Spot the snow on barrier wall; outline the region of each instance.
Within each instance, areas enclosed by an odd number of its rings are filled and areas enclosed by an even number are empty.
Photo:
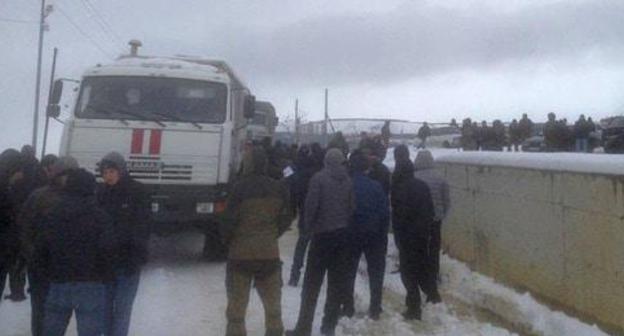
[[[624,156],[572,154],[496,153],[457,153],[437,159],[452,188],[452,212],[443,227],[443,244],[449,254],[468,263],[475,270],[522,289],[526,289],[545,300],[560,305],[573,313],[624,333]]]

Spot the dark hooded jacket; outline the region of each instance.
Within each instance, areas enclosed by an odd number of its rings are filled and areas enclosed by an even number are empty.
[[[243,177],[235,183],[228,199],[226,212],[220,221],[221,235],[229,249],[228,260],[279,260],[279,252],[278,239],[287,229],[290,225],[292,220],[292,212],[290,208],[288,188],[282,181],[277,181],[267,176],[267,155],[262,149],[256,148],[245,156],[244,170]]]
[[[14,225],[16,213],[11,192],[11,177],[17,172],[21,170],[22,163],[20,153],[14,149],[10,149],[0,153],[0,263],[14,250],[17,245],[17,237],[16,226]]]
[[[116,237],[120,245],[118,250],[114,254],[114,266],[116,270],[129,273],[137,272],[142,265],[147,262],[147,243],[149,235],[149,223],[148,198],[141,183],[137,182],[128,175],[125,161],[120,154],[113,152],[104,157],[100,164],[100,169],[109,167],[118,169],[122,175],[117,184],[111,186],[105,184],[99,185],[96,194],[98,204],[112,218]]]
[[[78,164],[74,158],[70,157],[62,157],[54,163],[51,168],[53,177],[49,180],[47,185],[32,192],[22,207],[17,218],[17,225],[19,229],[22,256],[30,263],[34,250],[34,242],[43,225],[45,224],[43,220],[58,203],[61,199],[61,184],[58,177],[66,174],[69,170],[78,168]]]
[[[400,160],[396,162],[396,165],[393,177],[391,202],[392,206],[392,223],[394,232],[396,236],[407,235],[411,233],[419,233],[428,232],[430,226],[434,218],[434,209],[428,186],[426,183],[414,177],[414,167],[411,161]]]
[[[32,265],[42,272],[49,281],[58,283],[75,282],[104,282],[111,278],[112,274],[111,258],[117,249],[116,240],[113,233],[112,221],[106,213],[96,206],[94,197],[95,179],[93,175],[82,169],[76,169],[69,172],[67,182],[61,193],[60,200],[45,218],[45,222],[49,224],[44,226],[36,238]]]
[[[295,173],[293,187],[293,192],[294,202],[298,210],[303,210],[310,180],[311,180],[312,176],[322,169],[322,162],[317,163],[311,153],[302,149],[297,154],[297,158],[295,164]]]
[[[304,226],[306,234],[315,234],[333,231],[339,229],[348,227],[355,207],[355,202],[353,192],[352,183],[345,166],[343,165],[345,160],[344,156],[340,150],[335,148],[329,150],[325,156],[325,167],[319,172],[313,176],[310,182],[308,192],[306,197],[304,215],[305,215]]]

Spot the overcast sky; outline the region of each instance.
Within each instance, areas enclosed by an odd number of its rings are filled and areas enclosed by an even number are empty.
[[[108,62],[127,49],[126,42],[134,37],[144,42],[140,53],[155,55],[181,54],[215,56],[230,62],[239,72],[259,99],[272,101],[283,119],[292,114],[296,97],[308,120],[322,119],[324,87],[330,89],[330,117],[371,117],[446,122],[452,118],[495,119],[510,120],[525,112],[539,122],[550,111],[574,120],[581,112],[599,118],[624,112],[624,0],[505,0],[367,1],[307,0],[178,0],[47,0],[56,7],[47,20],[50,30],[45,34],[43,92],[47,92],[52,47],[60,47],[58,76],[79,78],[84,69],[99,62]],[[5,21],[10,20],[36,21],[38,16],[39,0],[0,0],[0,147],[17,146],[30,141],[34,93],[37,23]],[[54,123],[51,138],[52,152],[58,148],[61,127]]]

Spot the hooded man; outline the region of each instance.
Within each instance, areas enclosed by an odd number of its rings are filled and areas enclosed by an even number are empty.
[[[48,185],[35,190],[26,201],[20,212],[17,222],[20,234],[21,250],[22,255],[26,261],[28,273],[29,292],[31,299],[31,328],[33,336],[37,336],[42,335],[42,328],[44,309],[44,303],[48,288],[48,280],[45,274],[42,270],[38,269],[33,261],[34,243],[39,235],[49,223],[44,220],[60,201],[61,197],[61,192],[67,179],[67,171],[78,168],[78,162],[73,157],[62,157],[53,163],[46,169],[48,177]]]
[[[141,268],[147,261],[147,242],[149,235],[148,221],[149,217],[147,199],[142,184],[136,181],[129,176],[123,156],[116,152],[111,152],[101,160],[99,166],[104,182],[98,189],[96,195],[98,204],[112,217],[115,234],[120,246],[114,255],[114,280],[110,282],[108,288],[108,311],[107,336],[126,336],[128,332],[133,303],[137,292],[140,278]]]
[[[322,335],[333,335],[338,319],[340,311],[340,306],[344,301],[344,294],[346,290],[346,275],[344,271],[348,264],[348,247],[349,233],[348,229],[355,206],[352,183],[344,163],[346,159],[339,149],[334,148],[327,151],[324,161],[325,165],[323,169],[312,177],[305,202],[305,215],[304,228],[307,234],[311,235],[311,240],[307,258],[298,320],[294,330],[287,331],[286,335],[306,336],[311,334],[312,327],[318,297],[326,272],[328,277],[327,299],[321,329]]]
[[[395,149],[395,156],[396,166],[394,171],[391,201],[392,207],[392,221],[394,233],[398,243],[401,279],[407,291],[406,302],[407,309],[402,315],[408,320],[421,318],[421,307],[420,288],[426,294],[428,302],[439,302],[440,300],[436,282],[428,268],[427,263],[428,252],[427,248],[430,229],[434,216],[434,211],[429,189],[426,183],[414,178],[414,167],[410,160],[405,158],[403,144]]]
[[[64,335],[73,312],[76,316],[78,336],[104,335],[106,312],[106,282],[112,277],[111,258],[117,248],[110,217],[96,206],[94,197],[95,177],[84,169],[72,169],[67,172],[66,182],[61,190],[58,202],[48,213],[43,220],[46,224],[36,237],[31,265],[42,271],[49,282],[49,289],[46,297],[42,330],[42,335],[57,336]]]
[[[441,228],[443,220],[445,219],[451,207],[449,186],[446,180],[437,173],[434,168],[434,158],[430,151],[425,150],[418,152],[414,165],[416,170],[415,177],[420,180],[426,183],[428,187],[434,208],[434,216],[431,227],[428,248],[428,263],[433,276],[438,277],[440,266],[439,266],[441,242]]]
[[[222,223],[222,236],[229,249],[226,273],[226,286],[228,301],[226,314],[228,322],[226,332],[227,336],[246,336],[245,318],[252,282],[254,284],[265,308],[266,336],[281,336],[283,332],[283,325],[281,317],[281,264],[278,239],[290,226],[292,218],[288,190],[284,184],[267,176],[268,159],[263,149],[255,148],[246,155],[243,176],[233,187],[227,203],[227,208]]]

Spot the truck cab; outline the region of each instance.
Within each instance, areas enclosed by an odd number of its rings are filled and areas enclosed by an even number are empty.
[[[211,235],[216,235],[215,215],[224,210],[228,187],[239,165],[246,135],[244,129],[248,119],[253,119],[255,111],[255,98],[243,82],[224,61],[187,57],[152,57],[132,55],[121,57],[111,64],[92,67],[84,73],[72,115],[65,124],[60,153],[76,158],[79,165],[99,175],[98,163],[109,151],[118,151],[127,161],[130,176],[143,183],[149,192],[153,231],[158,232],[176,231],[191,226],[201,226]]]
[[[261,141],[262,139],[268,137],[273,138],[278,121],[274,107],[270,102],[264,101],[256,101],[254,117],[249,120],[246,128],[247,132],[247,139],[251,141]]]

